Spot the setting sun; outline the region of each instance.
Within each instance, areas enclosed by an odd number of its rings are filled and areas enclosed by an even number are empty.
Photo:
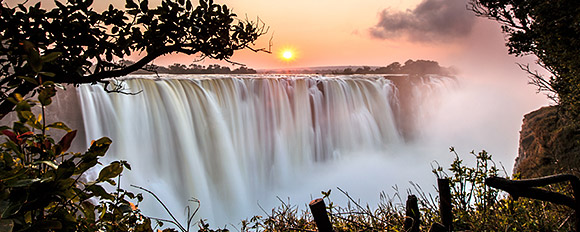
[[[294,53],[290,50],[287,50],[283,51],[282,55],[282,59],[286,60],[288,61],[293,59],[294,57]]]

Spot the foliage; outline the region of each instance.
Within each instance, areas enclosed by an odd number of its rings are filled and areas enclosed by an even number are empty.
[[[111,5],[104,12],[96,12],[91,7],[93,0],[70,0],[65,4],[55,0],[56,6],[53,10],[42,9],[40,2],[27,8],[23,3],[11,8],[5,3],[0,4],[0,94],[0,118],[12,110],[15,104],[7,99],[18,94],[24,96],[37,88],[39,80],[18,77],[30,77],[39,70],[27,65],[33,60],[26,60],[30,50],[38,50],[45,54],[59,54],[45,57],[45,61],[40,68],[51,75],[43,75],[43,80],[59,84],[95,83],[107,78],[120,77],[143,68],[157,57],[173,53],[180,53],[218,59],[229,59],[236,50],[245,49],[260,51],[266,50],[252,48],[254,41],[267,30],[262,23],[236,20],[236,15],[227,6],[216,4],[211,0],[200,0],[198,6],[194,6],[191,0],[163,0],[157,8],[149,8],[147,0],[138,1],[126,0],[125,10],[121,10]],[[132,65],[124,66],[116,62],[133,54],[137,54],[141,58]]]
[[[256,70],[242,66],[232,70],[228,67],[216,64],[212,64],[206,67],[207,66],[200,65],[193,63],[188,66],[178,63],[173,64],[168,66],[169,67],[151,65],[149,70],[139,70],[132,73],[135,74],[146,74],[157,73],[180,74],[255,74],[258,72]],[[120,62],[123,65],[128,66],[134,64],[134,62],[125,60]]]
[[[436,61],[424,60],[408,60],[402,65],[398,62],[394,62],[387,66],[383,67],[372,68],[367,66],[360,68],[355,69],[347,68],[343,70],[331,72],[334,74],[344,74],[348,75],[353,74],[406,74],[417,75],[434,74],[446,76],[452,76],[456,74],[454,70],[450,68],[441,67]]]
[[[452,204],[456,209],[455,219],[458,224],[457,230],[461,228],[463,223],[468,223],[473,220],[480,223],[485,221],[490,210],[492,211],[498,197],[499,191],[490,187],[486,186],[484,182],[486,178],[499,175],[499,171],[491,159],[491,156],[485,150],[478,153],[472,151],[471,154],[475,156],[476,160],[475,167],[470,167],[463,165],[463,161],[456,152],[454,148],[449,149],[456,156],[449,169],[452,174],[450,180],[452,199]],[[440,167],[433,172],[440,178],[444,178],[439,173],[444,173]]]
[[[0,230],[5,231],[46,231],[53,230],[76,231],[152,231],[151,219],[143,216],[137,206],[142,199],[142,194],[135,194],[119,187],[120,175],[125,168],[131,169],[126,161],[116,161],[104,167],[95,179],[90,180],[89,171],[99,164],[99,158],[104,156],[111,142],[109,138],[102,138],[92,143],[88,151],[84,153],[67,152],[76,134],[63,123],[57,122],[47,125],[44,115],[46,106],[50,104],[58,89],[67,84],[96,83],[108,78],[120,77],[142,68],[157,57],[172,53],[196,54],[202,58],[229,59],[234,51],[246,48],[255,51],[266,51],[252,48],[254,41],[267,30],[260,22],[236,21],[236,15],[225,6],[216,4],[211,0],[201,0],[196,8],[190,0],[163,0],[157,8],[149,8],[147,0],[137,2],[126,0],[126,9],[120,10],[112,6],[102,12],[96,12],[91,7],[93,0],[70,0],[64,4],[55,0],[56,7],[51,10],[42,9],[40,3],[27,7],[22,3],[12,8],[0,0],[0,118],[11,112],[17,113],[18,119],[12,126],[3,126],[0,131],[7,139],[0,146]],[[46,132],[50,129],[67,131],[58,143]],[[116,62],[136,53],[141,58],[128,66]],[[41,114],[37,117],[33,112],[34,106],[40,106]],[[108,184],[117,188],[112,192],[105,190]],[[189,231],[190,219],[186,227],[178,227],[183,231]]]
[[[57,85],[53,82],[41,80],[43,76],[52,76],[52,73],[42,71],[43,65],[59,56],[59,52],[41,56],[33,47],[29,47],[27,55],[27,63],[34,72],[34,76],[20,77],[31,82],[37,82],[37,100],[25,99],[18,94],[9,99],[16,105],[15,112],[19,118],[10,126],[2,126],[0,130],[6,139],[0,146],[0,221],[3,231],[45,231],[54,230],[77,231],[151,231],[151,220],[142,216],[136,205],[129,200],[140,202],[142,198],[141,194],[134,194],[118,187],[114,192],[109,192],[105,189],[108,184],[115,186],[121,180],[115,181],[125,168],[130,169],[130,165],[124,161],[116,161],[102,168],[96,179],[89,180],[90,170],[99,164],[99,159],[104,156],[111,143],[110,139],[105,137],[92,142],[90,148],[84,153],[68,152],[77,131],[69,129],[65,124],[58,122],[47,124],[44,115],[44,108],[49,105],[56,94]],[[68,132],[57,142],[46,132],[50,129]],[[43,113],[37,117],[32,111],[33,107],[38,105],[41,107]]]
[[[530,69],[527,65],[520,66],[530,74],[531,83],[537,86],[540,91],[547,91],[549,97],[559,103],[561,107],[569,118],[575,120],[580,116],[580,60],[576,58],[580,53],[580,18],[578,14],[580,7],[580,2],[568,0],[545,1],[541,0],[518,1],[508,0],[471,0],[470,7],[478,16],[486,17],[502,24],[502,30],[508,36],[506,45],[509,49],[509,53],[517,56],[532,54],[538,56],[538,63],[551,73],[551,77],[545,77]]]
[[[450,178],[454,220],[454,230],[486,231],[567,231],[575,225],[566,218],[570,216],[570,210],[544,202],[528,199],[514,199],[504,194],[499,190],[486,186],[484,182],[486,178],[498,176],[502,173],[493,161],[491,156],[485,150],[477,153],[471,152],[475,159],[475,165],[471,167],[465,165],[453,147],[449,149],[456,157],[448,170],[452,173],[446,178]],[[434,172],[439,178],[447,175],[442,168],[438,167]],[[551,190],[562,192],[567,191],[557,186]],[[430,207],[425,210],[433,210],[435,207]]]

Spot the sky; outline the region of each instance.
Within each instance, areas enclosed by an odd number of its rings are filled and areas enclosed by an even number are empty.
[[[231,59],[257,69],[345,65],[360,65],[385,66],[393,62],[403,62],[409,59],[422,59],[435,60],[446,66],[453,66],[469,57],[481,52],[486,53],[476,55],[507,57],[507,51],[504,45],[504,38],[497,23],[477,17],[467,9],[467,0],[356,0],[325,0],[309,1],[305,0],[283,1],[248,0],[242,1],[222,0],[218,2],[227,5],[242,19],[248,18],[255,21],[258,17],[270,30],[256,42],[256,48],[267,48],[272,37],[272,54],[257,53],[247,50],[237,52]],[[193,58],[184,56],[162,57],[155,62],[161,65],[171,64],[177,59],[189,63]],[[288,49],[294,50],[294,59],[287,61],[280,58],[282,53]],[[204,61],[210,63],[215,61]]]
[[[303,0],[286,1],[276,0],[216,0],[217,3],[228,5],[240,19],[261,20],[269,28],[268,33],[256,41],[255,48],[268,48],[271,37],[273,43],[272,54],[252,52],[248,50],[238,51],[231,60],[258,69],[345,65],[360,65],[385,66],[393,62],[403,62],[409,59],[423,59],[434,60],[445,66],[459,66],[466,62],[478,62],[477,58],[488,58],[492,60],[510,61],[500,28],[497,23],[483,18],[478,18],[467,9],[467,0],[319,0],[315,1]],[[176,62],[190,64],[197,57],[181,55],[172,55],[159,58],[154,62],[159,65],[168,65]],[[104,10],[110,3],[119,8],[124,8],[125,0],[112,0],[110,1],[95,1],[93,6],[97,10]],[[288,49],[292,49],[294,57],[290,62],[280,58],[282,53]],[[54,6],[53,0],[42,0],[44,8]],[[160,0],[149,0],[150,8],[160,4]],[[19,0],[5,0],[7,4],[14,6]],[[212,64],[214,60],[205,60],[201,64]],[[28,1],[33,4],[38,1]]]
[[[403,62],[408,59],[431,59],[451,64],[454,57],[467,51],[473,42],[470,36],[477,25],[475,16],[466,9],[465,0],[389,1],[366,0],[358,1],[334,1],[330,0],[308,1],[304,0],[292,1],[274,1],[252,0],[241,2],[233,1],[229,3],[235,11],[247,13],[249,18],[258,17],[268,25],[273,36],[273,57],[245,51],[235,55],[233,59],[257,68],[341,65],[387,65],[394,61]],[[278,54],[288,47],[296,51],[296,58],[290,62],[278,59]],[[270,35],[266,35],[256,45],[266,47]],[[484,28],[487,30],[500,28]],[[504,43],[500,41],[501,49]]]

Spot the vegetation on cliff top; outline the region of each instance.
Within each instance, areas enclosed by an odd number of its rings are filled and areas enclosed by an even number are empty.
[[[457,71],[452,68],[441,67],[438,62],[429,60],[408,60],[403,64],[398,62],[394,62],[388,65],[388,66],[373,68],[366,66],[357,69],[347,68],[342,70],[336,71],[332,71],[329,73],[336,74],[402,74],[419,75],[432,74],[446,76],[454,76]]]
[[[194,63],[186,66],[185,64],[175,63],[166,67],[162,66],[156,66],[152,65],[146,70],[137,70],[131,74],[150,74],[154,73],[177,74],[255,74],[258,72],[256,70],[243,66],[241,66],[233,70],[228,67],[217,64],[212,64],[208,66],[199,65]],[[120,64],[122,65],[129,66],[135,64],[131,61],[121,61]]]

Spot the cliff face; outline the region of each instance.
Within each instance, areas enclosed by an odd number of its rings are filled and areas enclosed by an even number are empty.
[[[519,152],[514,169],[514,173],[520,173],[522,178],[530,178],[562,173],[567,173],[580,174],[580,126],[576,126],[568,125],[564,120],[559,117],[556,106],[550,107],[543,107],[524,116],[522,127],[520,134],[520,143]]]

